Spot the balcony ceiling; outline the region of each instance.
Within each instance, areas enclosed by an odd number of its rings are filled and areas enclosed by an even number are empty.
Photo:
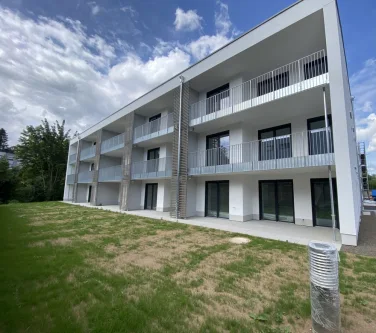
[[[259,43],[224,62],[210,70],[198,76],[190,81],[191,87],[199,92],[210,90],[229,82],[232,78],[242,76],[244,81],[254,78],[267,72],[311,54],[315,52],[326,48],[324,24],[323,15],[322,11],[318,11]]]
[[[307,119],[317,116],[324,115],[323,96],[322,87],[317,87],[283,98],[254,107],[247,110],[231,114],[227,116],[203,123],[194,127],[194,132],[200,133],[211,132],[215,127],[218,131],[227,129],[229,125],[241,122],[248,123],[254,128],[265,128],[285,124],[291,122],[291,118],[301,117]],[[331,113],[330,100],[330,89],[327,85],[327,101],[328,113]]]

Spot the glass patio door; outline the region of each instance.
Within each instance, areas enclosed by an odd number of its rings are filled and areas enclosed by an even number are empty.
[[[145,187],[145,198],[144,209],[151,210],[156,210],[157,202],[158,183],[153,183],[151,184],[146,184]]]
[[[294,223],[294,210],[293,187],[293,182],[290,180],[273,180],[269,181],[260,181],[260,213],[261,219]]]
[[[206,142],[206,166],[226,165],[230,163],[230,159],[229,132],[227,131],[207,136]]]
[[[325,120],[324,116],[314,118],[308,120],[308,126],[309,154],[312,155],[324,154],[328,153],[327,142],[327,134],[325,126]],[[329,132],[329,145],[330,153],[333,153],[334,149],[333,147],[333,143],[331,131],[332,131],[331,126],[331,117],[329,114],[328,118]]]
[[[148,162],[147,163],[147,173],[156,172],[159,170],[159,156],[160,148],[154,148],[156,149],[152,149],[148,150],[147,157]]]
[[[156,132],[160,130],[160,124],[161,114],[158,114],[154,116],[149,118],[150,128],[150,133],[152,133]]]
[[[229,218],[229,181],[211,181],[206,183],[206,216],[213,217],[225,218]]]
[[[311,179],[312,204],[313,214],[313,222],[314,226],[332,227],[331,208],[330,194],[329,179]],[[333,190],[334,204],[336,219],[336,227],[339,227],[337,195],[336,181],[333,178]]]
[[[291,145],[291,125],[284,125],[277,127],[259,131],[259,159],[260,161],[276,159],[289,158],[292,156]]]

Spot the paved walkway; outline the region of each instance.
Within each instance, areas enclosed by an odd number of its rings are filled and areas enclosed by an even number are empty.
[[[360,227],[358,239],[358,247],[348,246],[343,246],[342,251],[356,254],[361,255],[376,257],[376,217],[374,211],[368,215],[363,215]]]
[[[77,203],[65,202],[65,203],[106,210],[157,219],[161,219],[169,221],[182,223],[221,230],[248,235],[265,238],[289,242],[303,245],[307,245],[312,240],[318,240],[328,242],[332,242],[332,229],[321,227],[305,227],[287,223],[262,220],[257,220],[242,222],[206,217],[195,217],[187,219],[178,219],[171,218],[168,212],[159,212],[147,210],[126,211],[121,211],[118,205],[106,206],[92,206],[87,203]],[[337,232],[335,245],[339,251],[341,247],[340,235],[338,231]]]

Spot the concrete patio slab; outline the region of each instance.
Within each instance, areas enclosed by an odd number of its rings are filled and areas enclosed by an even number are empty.
[[[301,226],[289,223],[263,220],[255,220],[243,222],[207,217],[194,217],[187,219],[177,219],[171,218],[169,212],[160,212],[149,210],[121,211],[118,205],[104,206],[92,206],[88,203],[75,203],[64,201],[64,203],[105,210],[156,219],[161,219],[169,221],[226,231],[253,236],[270,239],[289,242],[303,245],[307,245],[312,240],[318,240],[333,243],[333,236],[331,228],[319,227],[311,227]],[[336,240],[334,243],[339,251],[342,245],[340,233],[336,229]]]

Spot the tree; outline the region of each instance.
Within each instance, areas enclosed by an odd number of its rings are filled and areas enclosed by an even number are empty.
[[[15,199],[14,196],[18,181],[19,168],[15,168],[11,169],[9,166],[9,162],[5,156],[0,158],[0,203],[7,203],[10,199]]]
[[[25,191],[30,193],[33,197],[32,201],[53,200],[58,200],[63,198],[64,185],[68,150],[69,146],[69,129],[66,133],[64,128],[65,120],[60,125],[58,121],[51,126],[45,118],[40,125],[36,127],[32,126],[27,126],[20,135],[19,143],[15,149],[16,157],[21,160],[22,167],[21,170],[21,176]]]
[[[0,150],[2,150],[3,151],[8,149],[8,136],[6,130],[4,128],[0,128]]]

